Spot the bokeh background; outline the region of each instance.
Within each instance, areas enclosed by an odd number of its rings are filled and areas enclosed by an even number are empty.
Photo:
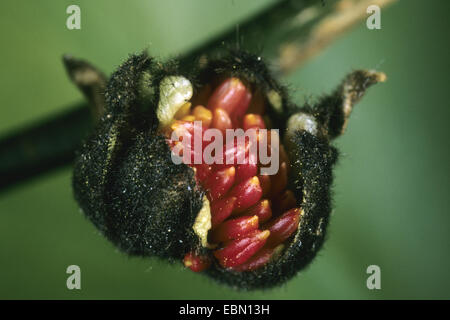
[[[450,221],[449,90],[449,1],[402,1],[382,11],[382,30],[368,30],[363,21],[306,65],[282,80],[293,88],[293,94],[299,102],[332,90],[348,71],[357,68],[377,68],[388,73],[388,82],[372,87],[354,112],[346,134],[336,142],[343,155],[336,169],[334,209],[325,246],[311,266],[285,285],[274,290],[239,293],[184,269],[181,265],[168,265],[153,259],[130,258],[119,252],[96,231],[80,212],[72,196],[70,167],[56,171],[0,194],[0,298],[5,299],[89,299],[93,298],[148,299],[316,299],[361,299],[450,298]],[[52,1],[10,0],[0,2],[1,69],[0,78],[0,134],[60,111],[83,98],[67,78],[61,62],[62,53],[69,53],[90,60],[108,74],[131,52],[147,47],[152,54],[163,57],[184,51],[245,19],[270,4],[273,0],[224,0],[116,1],[102,0]],[[82,9],[82,29],[77,31],[66,30],[66,6],[77,3]],[[81,266],[82,289],[70,291],[66,288],[66,267],[72,264]],[[368,290],[366,286],[366,267],[372,264],[381,266],[381,290]]]

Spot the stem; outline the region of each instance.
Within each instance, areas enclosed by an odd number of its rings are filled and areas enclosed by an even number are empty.
[[[180,66],[189,65],[202,55],[214,56],[233,46],[255,52],[259,52],[275,71],[282,75],[293,70],[319,52],[333,40],[367,15],[365,10],[369,4],[384,6],[396,0],[339,0],[299,0],[295,1],[279,0],[274,4],[238,26],[238,28],[233,28],[185,54],[180,57]],[[70,107],[67,112],[55,116],[39,123],[12,133],[0,140],[0,192],[18,182],[23,181],[55,168],[71,163],[75,156],[75,152],[82,140],[94,125],[87,101]]]

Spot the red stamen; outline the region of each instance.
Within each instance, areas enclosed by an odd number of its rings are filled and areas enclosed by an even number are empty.
[[[212,214],[211,221],[212,227],[213,229],[221,223],[227,218],[231,215],[232,211],[233,211],[236,200],[235,196],[234,197],[226,198],[220,199],[215,202],[211,205],[211,216]]]
[[[192,112],[194,117],[195,117],[195,120],[200,121],[202,121],[202,124],[203,128],[209,128],[211,124],[213,116],[212,112],[208,109],[203,106],[199,105],[194,108]]]
[[[245,131],[251,128],[254,128],[265,129],[266,127],[263,119],[262,116],[255,114],[246,114],[243,119],[243,124],[242,122],[243,130]]]
[[[241,212],[246,209],[255,204],[259,201],[262,195],[262,190],[257,176],[248,179],[242,182],[236,186],[230,191],[230,195],[237,198],[234,212]]]
[[[237,165],[236,178],[236,183],[238,183],[256,175],[257,175],[258,171],[257,156],[253,152],[249,152],[248,157],[246,163]]]
[[[194,253],[195,252],[190,252],[185,255],[185,256],[183,261],[185,266],[185,267],[189,267],[192,271],[196,272],[200,272],[210,267],[211,262],[209,258],[205,256],[201,256]]]
[[[270,223],[266,226],[270,231],[270,236],[267,242],[267,247],[274,247],[282,243],[291,236],[298,227],[300,219],[300,214],[301,210],[297,208],[288,211],[273,221],[269,222]]]
[[[214,108],[212,122],[211,126],[220,130],[224,135],[227,129],[232,129],[233,127],[232,122],[227,112],[224,110],[220,108],[216,108],[215,110]]]
[[[225,268],[232,267],[239,265],[245,262],[259,250],[263,247],[266,241],[270,234],[271,233],[267,230],[263,231],[257,231],[253,234],[247,237],[231,241],[223,248],[215,251],[214,254],[220,264]]]
[[[210,175],[204,184],[204,188],[209,191],[209,197],[211,201],[218,199],[224,195],[230,189],[234,182],[235,178],[235,171],[236,171],[234,167],[230,167],[219,171],[217,171]]]
[[[253,256],[247,261],[239,266],[233,267],[233,270],[238,271],[251,271],[255,270],[269,262],[275,252],[275,248],[263,248]]]
[[[239,126],[242,122],[244,115],[249,107],[252,96],[252,93],[248,90],[246,88],[246,91],[242,98],[236,107],[234,112],[232,115],[232,120],[235,126]]]
[[[214,110],[217,108],[221,108],[227,112],[227,114],[232,114],[237,107],[239,106],[247,91],[245,85],[237,78],[229,78],[224,81],[220,86],[215,89],[209,99],[208,104],[208,109]]]
[[[196,169],[196,177],[197,181],[202,182],[212,173],[212,167],[209,165],[205,163],[201,163],[203,164],[195,164],[194,166]]]
[[[252,207],[247,210],[249,211],[244,214],[248,215],[252,215],[251,216],[255,215],[258,216],[259,222],[260,223],[264,223],[269,220],[272,216],[272,210],[270,205],[270,201],[266,199],[262,200]]]
[[[256,215],[251,217],[242,217],[229,220],[225,222],[210,233],[210,238],[213,243],[218,243],[223,242],[234,239],[241,238],[258,229],[258,218]]]

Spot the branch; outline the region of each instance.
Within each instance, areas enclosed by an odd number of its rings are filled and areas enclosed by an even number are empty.
[[[300,13],[293,22],[298,30],[303,32],[303,36],[296,39],[291,39],[279,46],[278,56],[274,58],[283,74],[286,74],[303,65],[305,62],[319,53],[341,35],[348,31],[357,23],[367,17],[366,9],[371,5],[376,5],[380,7],[387,6],[397,0],[343,0],[336,3],[333,11],[326,13],[322,12],[317,5],[309,7]],[[308,28],[304,27],[312,20],[316,21]]]
[[[91,113],[86,104],[80,103],[64,112],[23,130],[19,130],[4,138],[0,142],[0,191],[14,184],[71,162],[74,157],[74,152],[78,147],[82,139],[88,131],[92,128],[93,124]]]
[[[366,9],[369,4],[384,6],[396,0],[372,0],[368,1],[346,0],[334,1],[312,0],[279,0],[274,4],[238,26],[233,28],[185,54],[180,57],[181,65],[189,65],[203,55],[214,56],[234,46],[258,53],[281,75],[288,73],[304,63],[356,23],[366,16]],[[26,128],[19,129],[0,140],[0,191],[18,183],[60,166],[68,164],[74,159],[75,151],[94,124],[88,102],[71,107],[65,112]],[[89,102],[99,98],[95,93],[83,87],[99,73],[94,68],[86,65],[86,69],[79,75],[70,72],[71,63],[77,60],[68,61],[67,58],[65,62],[72,79],[83,91]],[[100,75],[95,81],[103,81]]]

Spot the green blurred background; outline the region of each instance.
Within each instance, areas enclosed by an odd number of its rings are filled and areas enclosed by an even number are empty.
[[[370,89],[353,114],[346,134],[336,142],[343,155],[336,169],[334,209],[325,246],[311,266],[285,285],[274,290],[251,292],[237,292],[217,284],[178,265],[169,265],[152,259],[130,258],[119,252],[97,232],[78,210],[70,188],[71,168],[62,169],[0,194],[0,299],[51,299],[107,298],[168,299],[245,299],[293,299],[324,298],[337,299],[450,298],[450,272],[449,196],[450,176],[448,78],[449,56],[448,31],[450,26],[448,1],[415,1],[400,2],[382,11],[382,30],[368,30],[363,21],[321,54],[283,80],[292,87],[298,102],[309,99],[334,88],[346,73],[356,68],[377,68],[387,73],[388,81]],[[83,98],[67,78],[61,62],[62,53],[67,53],[86,58],[109,74],[131,52],[147,46],[152,54],[163,57],[185,51],[255,13],[274,0],[108,1],[7,0],[0,3],[1,66],[0,85],[1,90],[0,135],[56,112]],[[82,30],[66,30],[66,7],[70,4],[79,4],[82,12]],[[70,291],[66,288],[66,267],[72,264],[81,266],[82,289]],[[366,267],[372,264],[381,266],[381,290],[368,290],[366,286]]]

